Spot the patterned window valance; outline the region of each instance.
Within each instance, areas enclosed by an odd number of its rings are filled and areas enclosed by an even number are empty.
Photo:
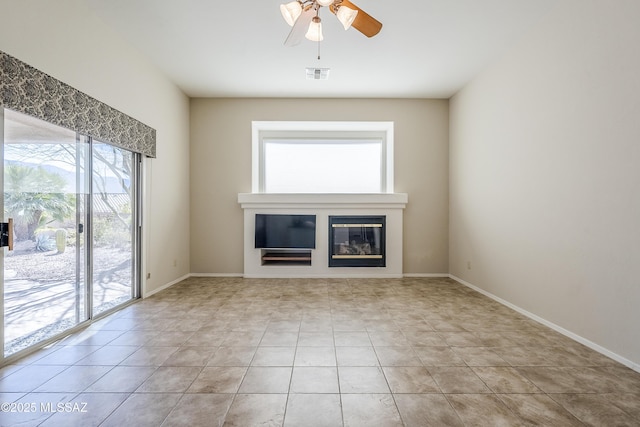
[[[5,53],[0,50],[0,106],[14,110],[78,132],[119,147],[151,157],[156,157],[156,133],[154,129],[107,105],[36,69]]]

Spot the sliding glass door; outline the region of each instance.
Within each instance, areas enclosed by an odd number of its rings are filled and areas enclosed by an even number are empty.
[[[138,296],[139,233],[138,208],[139,156],[127,151],[11,110],[0,109],[0,133],[3,137],[2,152],[2,176],[5,241],[12,247],[3,249],[2,284],[2,335],[3,351],[0,360],[60,335],[90,319]]]
[[[74,132],[10,110],[4,110],[3,179],[4,222],[13,219],[13,248],[4,255],[4,357],[8,356],[61,333],[89,319],[86,273],[87,247],[85,230],[89,187],[86,175],[89,145],[86,137],[78,137]]]
[[[136,188],[137,164],[137,156],[130,152],[107,144],[94,141],[92,145],[93,213],[92,217],[93,277],[93,314],[96,315],[136,297],[136,282],[137,224],[136,205],[137,193]]]

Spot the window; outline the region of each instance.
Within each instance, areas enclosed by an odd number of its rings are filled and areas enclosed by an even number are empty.
[[[266,193],[393,193],[393,123],[387,122],[253,122],[253,192]]]
[[[264,193],[380,193],[382,187],[381,140],[333,140],[329,139],[313,140],[296,139],[290,140],[271,139],[263,141],[264,168]]]

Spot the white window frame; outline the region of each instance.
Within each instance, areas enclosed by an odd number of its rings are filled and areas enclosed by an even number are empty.
[[[382,149],[381,174],[382,178],[380,194],[394,193],[394,123],[383,121],[342,121],[338,122],[330,121],[252,121],[252,193],[264,193],[264,138],[298,138],[347,140],[354,137],[371,138],[382,138]]]

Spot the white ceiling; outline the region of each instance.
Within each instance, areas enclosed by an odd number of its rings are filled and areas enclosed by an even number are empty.
[[[353,0],[355,4],[384,24],[381,32],[370,40],[353,28],[345,32],[335,17],[325,7],[321,11],[324,39],[320,46],[321,60],[317,60],[317,43],[306,40],[296,47],[286,47],[283,43],[290,29],[280,15],[279,4],[287,0],[86,0],[95,13],[127,41],[143,53],[191,97],[346,97],[449,98],[485,67],[507,50],[558,1],[550,0]],[[306,80],[305,67],[331,67],[329,81]]]

